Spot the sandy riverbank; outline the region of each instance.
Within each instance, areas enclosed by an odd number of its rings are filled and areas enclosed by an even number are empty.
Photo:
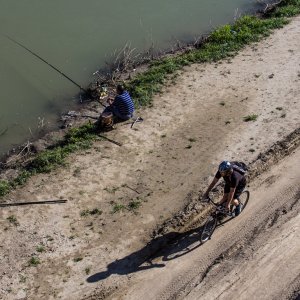
[[[68,199],[67,204],[55,205],[5,208],[0,211],[0,224],[5,229],[1,234],[1,297],[5,299],[83,299],[90,296],[99,299],[107,297],[118,299],[125,298],[125,287],[130,299],[138,299],[140,290],[151,294],[150,299],[161,299],[166,292],[171,297],[170,289],[181,299],[175,287],[177,273],[167,272],[162,275],[169,267],[160,261],[155,262],[160,268],[145,271],[151,267],[142,264],[151,250],[144,245],[151,240],[151,233],[167,219],[182,210],[185,205],[198,198],[199,192],[214,173],[217,165],[222,158],[243,160],[249,163],[299,126],[300,100],[300,20],[298,16],[288,25],[260,43],[247,47],[235,57],[211,64],[195,64],[181,71],[175,84],[170,84],[164,88],[163,93],[155,97],[153,107],[138,113],[146,120],[131,129],[129,125],[118,124],[117,130],[107,133],[109,137],[123,144],[122,148],[106,141],[96,141],[92,149],[72,155],[68,160],[68,165],[51,173],[32,177],[25,186],[12,192],[3,199],[8,202],[56,199]],[[152,283],[156,277],[161,279],[161,284],[154,294]],[[244,122],[243,117],[254,114],[258,116],[255,122]],[[35,268],[28,263],[33,256],[40,262]],[[83,213],[97,208],[101,213],[93,214]],[[291,225],[284,228],[286,233],[294,227],[291,214]],[[271,174],[276,182],[279,170]],[[94,279],[92,284],[87,278],[97,274]],[[16,221],[10,222],[9,216],[14,216]],[[292,165],[297,156],[286,164]],[[293,176],[297,179],[300,174],[296,172]],[[202,254],[195,251],[193,256]],[[259,186],[259,182],[255,182],[254,187]],[[217,243],[213,247],[221,246]]]

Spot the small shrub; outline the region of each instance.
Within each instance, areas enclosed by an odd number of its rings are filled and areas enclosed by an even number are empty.
[[[11,182],[12,187],[16,187],[18,185],[23,185],[27,182],[28,178],[32,175],[32,173],[26,170],[23,170],[12,182],[12,184]]]
[[[17,219],[15,215],[12,215],[8,217],[7,218],[8,221],[16,226],[20,225],[19,224],[19,221],[18,223]]]
[[[80,216],[83,217],[90,215],[101,215],[102,213],[102,211],[97,208],[91,210],[87,209],[80,212]]]
[[[88,267],[84,269],[86,270],[85,271],[86,275],[89,275],[90,273],[90,268]]]
[[[1,180],[0,183],[0,196],[3,196],[7,194],[7,192],[8,194],[10,190],[10,186],[8,182],[3,180]]]
[[[248,115],[243,118],[243,119],[245,122],[256,121],[258,117],[258,115],[256,114],[251,114],[253,115]]]
[[[40,253],[45,252],[45,250],[44,246],[41,245],[37,247],[36,250],[36,251]]]
[[[74,258],[73,261],[76,262],[82,261],[84,259],[81,257],[76,257],[78,258]]]
[[[116,204],[118,203],[114,204],[113,208],[112,213],[114,213],[124,210],[126,207],[124,205],[120,204]]]
[[[97,208],[96,208],[90,211],[91,216],[92,215],[101,215],[102,213],[102,211]]]
[[[219,104],[219,105],[224,106],[225,106],[225,102],[223,101],[222,100]]]
[[[189,138],[188,141],[191,142],[196,142],[196,139],[194,138]]]
[[[141,201],[135,200],[133,200],[129,202],[128,206],[128,210],[130,210],[130,211],[138,209],[141,205]]]
[[[286,117],[286,113],[284,113],[279,117],[284,118]]]
[[[29,266],[34,266],[34,267],[38,265],[39,263],[40,265],[40,260],[36,257],[33,256],[33,258],[32,256],[28,263]]]

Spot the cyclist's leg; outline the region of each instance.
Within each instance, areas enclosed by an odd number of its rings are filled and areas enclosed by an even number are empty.
[[[241,186],[238,186],[235,192],[234,196],[233,203],[235,206],[235,216],[238,216],[240,213],[242,209],[241,205],[239,201],[239,198],[245,188],[245,185]]]
[[[218,204],[221,205],[225,204],[227,202],[230,190],[230,186],[226,184],[224,188],[224,193],[222,198],[219,202]]]

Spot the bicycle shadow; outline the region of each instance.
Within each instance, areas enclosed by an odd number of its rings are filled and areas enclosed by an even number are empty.
[[[162,262],[180,257],[195,249],[201,245],[200,240],[201,228],[197,228],[184,233],[172,232],[154,239],[149,242],[145,247],[124,257],[125,258],[118,259],[107,265],[107,270],[93,274],[85,280],[89,283],[94,283],[105,279],[114,274],[122,275],[126,275],[137,272],[153,268],[162,268],[166,265]]]
[[[178,235],[178,237],[171,242],[166,248],[160,251],[160,256],[162,257],[162,261],[167,261],[175,259],[185,255],[194,250],[203,244],[201,241],[201,236],[204,226],[204,224],[198,228],[192,229],[182,234]],[[217,229],[225,225],[225,224],[233,219],[232,217],[227,217],[229,218],[224,218],[219,224],[218,222],[216,229]]]
[[[107,265],[107,270],[102,272],[96,273],[91,276],[87,278],[87,282],[91,283],[103,280],[114,274],[122,275],[126,275],[132,273],[156,267],[156,268],[160,268],[165,266],[165,264],[157,263],[153,263],[152,260],[153,260],[152,255],[156,253],[160,249],[166,245],[169,241],[174,239],[177,233],[176,232],[172,232],[154,239],[147,243],[145,247],[124,257],[125,258],[118,259]]]

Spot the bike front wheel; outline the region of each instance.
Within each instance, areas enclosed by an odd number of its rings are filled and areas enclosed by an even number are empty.
[[[213,216],[210,216],[207,220],[203,227],[203,229],[201,235],[200,240],[202,244],[209,240],[215,229],[217,225],[217,218]]]
[[[239,201],[241,205],[241,210],[242,212],[245,208],[249,200],[250,194],[250,192],[246,190],[247,191],[242,192],[242,193],[239,198]]]

